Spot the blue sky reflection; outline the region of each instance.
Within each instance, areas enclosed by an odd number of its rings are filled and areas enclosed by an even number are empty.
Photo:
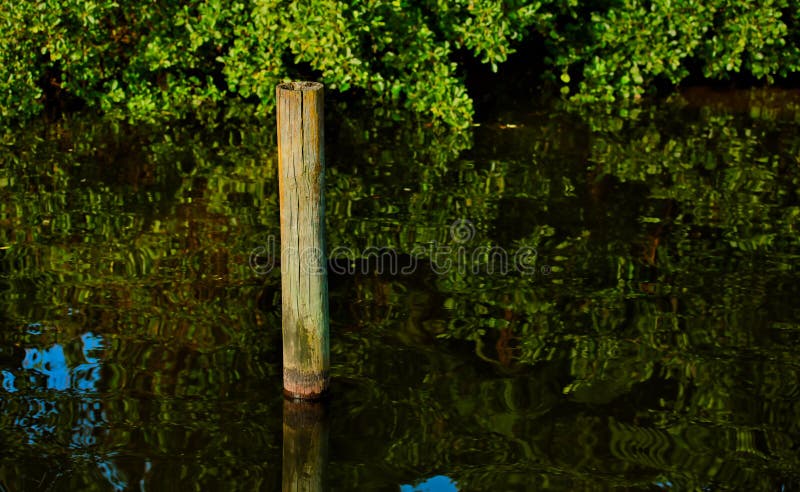
[[[448,477],[443,475],[437,475],[415,485],[400,485],[400,492],[459,492],[455,481]]]
[[[97,435],[107,430],[107,418],[101,401],[97,394],[102,375],[102,358],[105,345],[103,336],[89,332],[80,335],[81,345],[80,352],[76,352],[72,346],[56,343],[44,348],[36,347],[25,348],[25,355],[19,367],[0,370],[0,392],[13,393],[20,403],[13,424],[24,431],[29,445],[51,441],[63,431],[64,421],[58,410],[63,410],[66,401],[77,404],[73,422],[69,423],[69,448],[84,453],[97,445]],[[92,451],[100,473],[116,491],[128,488],[124,475],[106,453]],[[40,323],[29,325],[28,333],[37,334],[42,333],[29,327],[40,328]],[[43,391],[50,391],[50,395],[41,396]],[[64,393],[73,400],[65,400]]]

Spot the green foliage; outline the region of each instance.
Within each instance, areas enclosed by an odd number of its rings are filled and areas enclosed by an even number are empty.
[[[308,66],[333,90],[364,90],[373,101],[410,109],[458,127],[470,122],[473,107],[453,58],[453,50],[465,47],[495,67],[512,51],[511,42],[521,38],[525,27],[548,14],[539,14],[534,6],[493,1],[467,3],[378,1],[343,2],[335,0],[296,2],[272,0],[233,1],[213,0],[164,3],[66,0],[33,3],[4,1],[0,14],[0,37],[9,48],[0,55],[2,118],[27,117],[39,111],[45,95],[52,101],[67,94],[108,112],[120,112],[141,121],[163,119],[219,105],[233,94],[258,100],[261,112],[272,109],[275,83],[294,75],[297,67]]]
[[[258,102],[259,113],[272,110],[275,83],[296,76],[314,76],[336,91],[357,91],[376,105],[411,110],[460,128],[470,124],[473,103],[465,88],[461,53],[467,52],[496,71],[523,40],[538,36],[547,41],[546,53],[523,53],[531,59],[545,55],[566,92],[576,88],[575,100],[585,102],[639,99],[658,79],[677,84],[694,74],[717,80],[742,72],[768,82],[795,72],[800,65],[799,33],[795,31],[800,15],[796,2],[777,0],[754,4],[724,0],[680,2],[627,0],[607,3],[545,0],[429,0],[418,2],[395,0],[317,0],[306,2],[278,0],[185,0],[174,2],[53,0],[38,2],[1,1],[0,36],[5,47],[0,56],[0,116],[5,120],[28,117],[40,112],[44,103],[56,105],[70,99],[139,121],[163,120],[207,111],[240,100]]]
[[[586,102],[638,99],[659,79],[678,84],[692,74],[692,68],[697,66],[705,78],[719,80],[743,72],[770,83],[776,77],[783,77],[800,69],[800,48],[797,43],[798,32],[794,30],[800,13],[800,4],[791,0],[779,0],[753,3],[733,0],[691,1],[657,0],[649,1],[625,0],[611,4],[573,10],[571,29],[554,34],[556,55],[554,63],[565,71],[580,73],[581,79],[574,100]]]

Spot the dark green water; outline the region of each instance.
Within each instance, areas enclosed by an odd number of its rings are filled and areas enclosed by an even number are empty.
[[[301,441],[326,466],[321,490],[800,490],[800,311],[797,262],[800,251],[800,115],[797,98],[760,93],[733,96],[719,107],[698,106],[689,98],[616,117],[536,110],[453,134],[419,123],[376,122],[341,108],[329,109],[326,190],[332,324],[333,396],[318,423],[305,421],[317,442]],[[273,124],[149,129],[81,120],[5,134],[0,170],[0,490],[280,490],[284,457],[284,404],[281,394],[279,267],[274,259],[279,231]],[[392,253],[400,264],[392,273]]]

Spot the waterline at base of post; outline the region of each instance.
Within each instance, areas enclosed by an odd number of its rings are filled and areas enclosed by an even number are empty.
[[[328,372],[318,373],[312,373],[300,371],[296,369],[283,368],[283,394],[287,399],[296,400],[313,401],[325,399],[329,394],[329,387],[330,377]]]

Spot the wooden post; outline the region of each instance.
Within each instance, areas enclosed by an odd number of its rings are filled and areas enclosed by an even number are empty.
[[[327,266],[324,241],[324,160],[323,85],[315,82],[291,82],[277,85],[277,108],[281,249],[283,362],[283,376],[284,392],[289,398],[310,400],[320,398],[327,392],[329,383],[329,325],[327,281]]]
[[[283,448],[282,471],[282,492],[321,492],[328,489],[326,481],[326,471],[328,459],[329,424],[327,414],[326,402],[314,402],[285,400],[283,408]]]

